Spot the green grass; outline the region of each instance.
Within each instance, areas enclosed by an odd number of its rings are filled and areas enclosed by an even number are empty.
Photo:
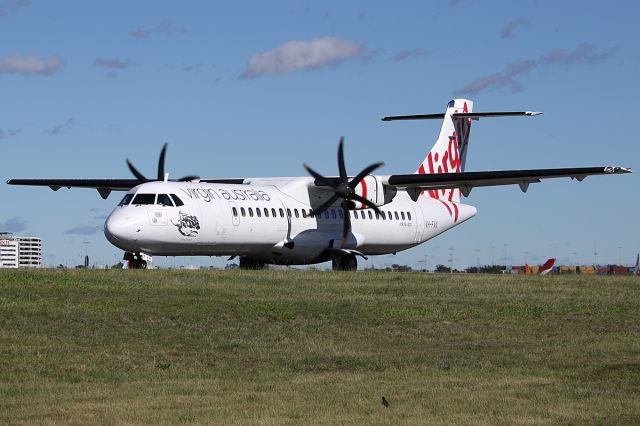
[[[85,424],[90,423],[211,424],[635,424],[640,418],[640,280],[635,277],[543,277],[265,271],[1,270],[0,275],[0,424]],[[392,405],[387,409],[380,404],[383,394]]]

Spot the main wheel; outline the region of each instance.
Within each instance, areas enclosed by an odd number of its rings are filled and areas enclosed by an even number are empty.
[[[333,258],[332,263],[332,269],[338,271],[353,271],[357,270],[357,260],[355,255],[351,254],[340,254],[342,255],[337,255]]]
[[[240,257],[240,260],[239,265],[240,269],[251,270],[256,270],[265,269],[265,263],[263,262],[258,261],[254,259],[246,257]]]

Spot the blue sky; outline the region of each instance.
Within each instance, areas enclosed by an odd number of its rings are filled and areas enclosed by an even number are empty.
[[[533,110],[546,112],[535,118],[487,119],[473,124],[467,164],[468,171],[503,169],[619,165],[636,168],[639,150],[633,123],[637,122],[638,82],[640,57],[637,2],[473,1],[469,0],[415,1],[234,2],[192,1],[74,1],[0,0],[0,153],[0,178],[129,178],[124,159],[129,158],[145,174],[154,175],[160,146],[168,141],[167,167],[173,177],[195,174],[205,177],[303,176],[303,161],[325,174],[335,174],[337,142],[345,135],[347,167],[353,174],[374,161],[385,161],[384,174],[413,172],[435,140],[441,124],[434,122],[383,123],[381,116],[441,112],[454,96],[474,99],[476,111]],[[553,255],[565,263],[631,263],[640,248],[637,215],[639,207],[637,174],[588,178],[582,183],[562,179],[534,185],[523,195],[517,186],[475,189],[466,202],[479,208],[476,218],[419,247],[400,254],[373,258],[375,266],[403,262],[417,267],[426,254],[429,268],[452,257],[455,267],[491,262],[538,263]],[[87,249],[94,262],[113,264],[122,254],[108,243],[101,232],[104,219],[119,200],[119,192],[102,201],[95,191],[1,186],[0,191],[0,230],[43,237],[46,264],[78,264]],[[224,265],[224,259],[156,259],[159,265]]]

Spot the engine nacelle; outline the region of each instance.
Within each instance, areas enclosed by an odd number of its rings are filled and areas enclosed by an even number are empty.
[[[384,185],[382,180],[373,175],[368,175],[356,186],[355,193],[370,201],[377,206],[382,206],[392,201],[397,192],[395,187]],[[355,202],[355,209],[365,209],[369,207],[359,202]]]

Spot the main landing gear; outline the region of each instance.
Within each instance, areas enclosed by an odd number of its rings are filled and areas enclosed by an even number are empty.
[[[357,262],[356,255],[352,254],[335,254],[332,260],[332,269],[335,271],[353,271],[357,270]]]
[[[265,269],[266,264],[264,262],[258,261],[254,259],[246,257],[240,257],[239,263],[239,267],[240,269],[249,270],[260,270]]]
[[[123,260],[127,261],[130,269],[147,269],[147,263],[142,257],[141,253],[124,252]]]

